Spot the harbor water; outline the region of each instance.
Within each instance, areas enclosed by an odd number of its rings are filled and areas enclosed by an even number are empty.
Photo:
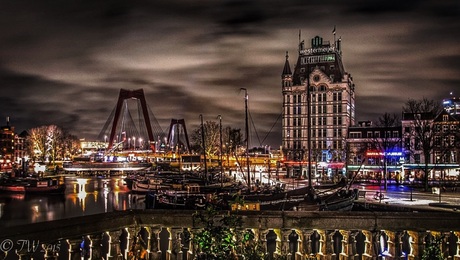
[[[92,177],[85,177],[65,176],[66,189],[65,194],[58,194],[54,195],[44,194],[16,194],[0,193],[0,228],[4,227],[41,222],[102,213],[116,211],[145,208],[144,195],[132,194],[127,187],[122,176],[108,178]]]

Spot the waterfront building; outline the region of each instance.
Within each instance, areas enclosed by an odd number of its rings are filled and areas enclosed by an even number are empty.
[[[451,115],[460,115],[460,98],[453,97],[449,98],[443,99],[443,103],[442,103],[445,110]]]
[[[15,134],[14,137],[14,156],[13,160],[23,171],[27,171],[28,167],[28,162],[29,158],[27,150],[27,145],[26,140],[28,135],[27,131],[24,131],[19,134]]]
[[[14,162],[14,146],[15,132],[14,134],[15,129],[14,126],[11,126],[9,121],[9,117],[7,117],[6,120],[6,125],[0,127],[0,170],[8,172],[11,171],[13,162]]]
[[[349,127],[347,142],[347,172],[350,178],[355,174],[359,174],[356,178],[363,179],[379,180],[392,179],[399,182],[403,176],[401,175],[404,159],[404,154],[402,150],[402,130],[401,126],[376,126],[370,121],[362,121],[356,126]]]
[[[282,149],[287,173],[290,177],[307,176],[308,144],[308,129],[310,129],[310,135],[312,169],[316,169],[315,165],[322,165],[322,169],[327,169],[327,173],[331,178],[334,173],[342,173],[345,166],[345,146],[348,128],[355,124],[355,87],[351,75],[345,71],[342,60],[341,40],[334,40],[333,44],[316,35],[311,41],[311,46],[306,49],[304,41],[299,42],[298,58],[293,72],[291,71],[288,54],[287,53],[283,71],[281,77],[283,100],[282,125]],[[309,109],[307,96],[309,92],[311,101]],[[308,113],[310,109],[311,121],[308,123]]]
[[[405,164],[408,170],[413,170],[417,171],[423,168],[423,164],[432,162],[432,158],[426,158],[423,152],[422,141],[419,132],[426,128],[428,134],[428,129],[432,129],[431,127],[435,114],[428,112],[418,113],[402,112],[402,118],[401,122],[403,131],[403,145],[405,153]]]
[[[425,165],[427,165],[429,172],[428,178],[432,179],[448,177],[458,178],[459,170],[459,130],[460,129],[458,116],[450,114],[447,110],[443,110],[437,115],[430,113],[403,113],[402,125],[403,129],[403,145],[405,153],[405,169],[411,174],[421,177]],[[423,145],[427,146],[426,147],[428,157],[424,155]]]
[[[435,178],[457,179],[459,172],[460,139],[460,115],[452,114],[446,110],[443,110],[433,121],[433,129],[435,133],[433,154],[434,154],[433,163],[435,167]]]

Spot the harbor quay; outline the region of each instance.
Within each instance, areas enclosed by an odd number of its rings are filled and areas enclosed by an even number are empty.
[[[457,212],[329,212],[285,211],[246,211],[230,212],[226,211],[221,214],[235,214],[242,218],[241,230],[249,230],[254,233],[254,238],[261,243],[269,259],[276,259],[276,256],[287,256],[291,259],[420,259],[425,249],[437,238],[441,239],[441,251],[446,259],[460,259],[460,219]],[[197,252],[192,237],[205,226],[193,220],[194,211],[186,210],[130,210],[113,212],[3,228],[0,237],[0,248],[6,259],[194,259]],[[135,256],[132,251],[142,240],[142,256]]]

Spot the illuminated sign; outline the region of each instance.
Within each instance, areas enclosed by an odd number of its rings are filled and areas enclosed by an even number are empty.
[[[304,57],[301,58],[301,64],[313,64],[323,62],[334,62],[335,60],[335,55],[333,54],[328,54],[324,55],[316,55],[312,56]]]
[[[305,49],[300,51],[301,54],[306,55],[320,53],[328,53],[333,52],[335,51],[335,47],[320,47],[318,48],[313,48]]]
[[[387,152],[386,151],[385,156],[390,157],[399,157],[403,156],[403,153],[401,152]],[[367,152],[366,155],[369,156],[379,156],[383,157],[384,155],[384,153],[382,152]]]

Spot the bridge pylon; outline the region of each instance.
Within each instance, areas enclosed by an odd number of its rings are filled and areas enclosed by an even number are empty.
[[[190,152],[190,147],[189,140],[185,124],[185,120],[183,119],[171,119],[168,136],[168,142],[173,150],[175,146],[176,147],[182,151],[180,151],[181,153],[184,149],[188,152]]]
[[[150,120],[144,93],[143,89],[132,90],[120,89],[120,91],[111,130],[109,139],[108,150],[112,149],[114,144],[117,127],[122,109],[123,104],[125,100],[130,99],[138,99],[141,105],[143,117],[147,132],[149,141],[150,148],[153,150],[155,149],[154,144],[154,139]]]

